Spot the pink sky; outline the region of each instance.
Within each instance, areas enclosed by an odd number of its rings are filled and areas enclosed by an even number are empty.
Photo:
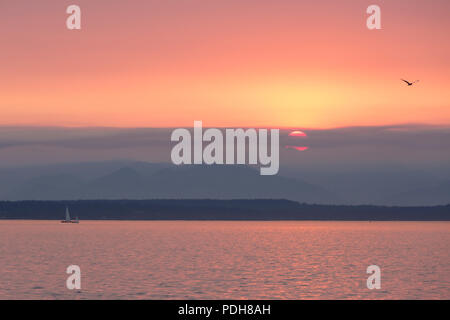
[[[1,1],[0,8],[0,95],[1,125],[29,125],[141,127],[192,126],[194,120],[202,120],[206,126],[255,126],[320,128],[345,126],[408,123],[450,124],[450,37],[449,1],[378,1],[347,0],[335,1],[113,1]],[[82,31],[70,31],[65,28],[66,6],[77,3],[82,8]],[[366,27],[366,7],[371,4],[379,4],[382,11],[382,30],[369,31]],[[416,86],[407,87],[400,79],[421,80]]]

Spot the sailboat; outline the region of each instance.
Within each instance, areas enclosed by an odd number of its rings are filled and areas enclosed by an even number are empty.
[[[79,223],[79,220],[77,216],[75,220],[71,220],[69,210],[67,206],[66,208],[66,213],[65,220],[62,220],[61,223]]]

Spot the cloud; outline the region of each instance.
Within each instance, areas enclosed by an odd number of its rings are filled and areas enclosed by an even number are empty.
[[[170,142],[170,129],[149,128],[134,128],[130,129],[110,128],[73,128],[51,127],[2,127],[0,130],[0,148],[7,148],[21,146],[46,146],[82,149],[108,149],[138,147],[147,146],[168,145]]]
[[[358,147],[383,148],[391,147],[398,148],[422,148],[429,149],[450,147],[450,127],[440,126],[410,125],[399,125],[395,126],[352,127],[322,130],[306,130],[311,147],[316,148]]]
[[[280,134],[280,150],[282,162],[293,165],[300,165],[320,163],[373,163],[386,161],[419,163],[440,162],[450,163],[450,126],[410,125],[393,125],[389,126],[349,127],[330,129],[308,129],[298,128],[306,133],[307,137],[289,136],[290,130],[282,130]],[[170,161],[170,150],[173,144],[169,139],[173,128],[103,128],[99,127],[79,128],[49,127],[0,127],[0,164],[15,164],[17,161],[31,163],[36,159],[42,162],[68,161],[75,158],[87,161],[102,159],[128,159],[150,161]],[[283,148],[288,145],[309,148],[304,152],[299,152],[292,148]]]

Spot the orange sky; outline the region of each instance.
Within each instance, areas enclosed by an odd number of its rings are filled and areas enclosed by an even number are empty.
[[[450,0],[414,1],[364,1],[360,0],[320,1],[281,0],[273,1],[234,0],[220,1],[114,1],[49,1],[7,0],[0,3],[0,125],[114,126],[135,127],[192,126],[194,120],[202,120],[205,126],[329,127],[402,123],[450,124],[450,18]],[[66,7],[75,3],[82,8],[82,31],[72,31],[65,29]],[[366,7],[375,2],[382,8],[382,30],[369,31],[366,27]],[[421,80],[416,86],[408,87],[398,79]]]

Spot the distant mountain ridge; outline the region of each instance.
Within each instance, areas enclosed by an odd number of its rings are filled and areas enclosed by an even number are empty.
[[[391,198],[386,201],[393,205],[398,205],[403,203],[407,203],[410,205],[438,205],[442,203],[443,199],[450,199],[450,181],[446,181],[435,186],[424,188],[420,188],[398,194]]]
[[[46,175],[26,181],[5,196],[11,200],[63,200],[86,199],[167,199],[171,198],[184,199],[196,199],[200,198],[225,199],[282,198],[304,202],[314,203],[337,202],[337,197],[324,189],[296,179],[292,179],[280,176],[261,176],[258,171],[250,167],[241,165],[228,166],[210,165],[212,166],[200,165],[196,166],[168,166],[150,172],[126,166],[105,175],[91,179],[81,179],[70,174]]]
[[[410,206],[433,205],[445,205],[450,203],[450,181],[445,172],[440,175],[435,172],[415,171],[407,168],[395,167],[378,167],[367,170],[353,169],[339,170],[331,168],[327,171],[292,171],[288,168],[281,168],[279,174],[274,176],[260,176],[257,168],[241,165],[186,165],[178,166],[168,163],[155,163],[122,160],[116,161],[58,164],[51,165],[10,168],[0,168],[0,200],[62,200],[95,199],[284,199],[313,204],[328,204],[357,205],[361,204]]]

